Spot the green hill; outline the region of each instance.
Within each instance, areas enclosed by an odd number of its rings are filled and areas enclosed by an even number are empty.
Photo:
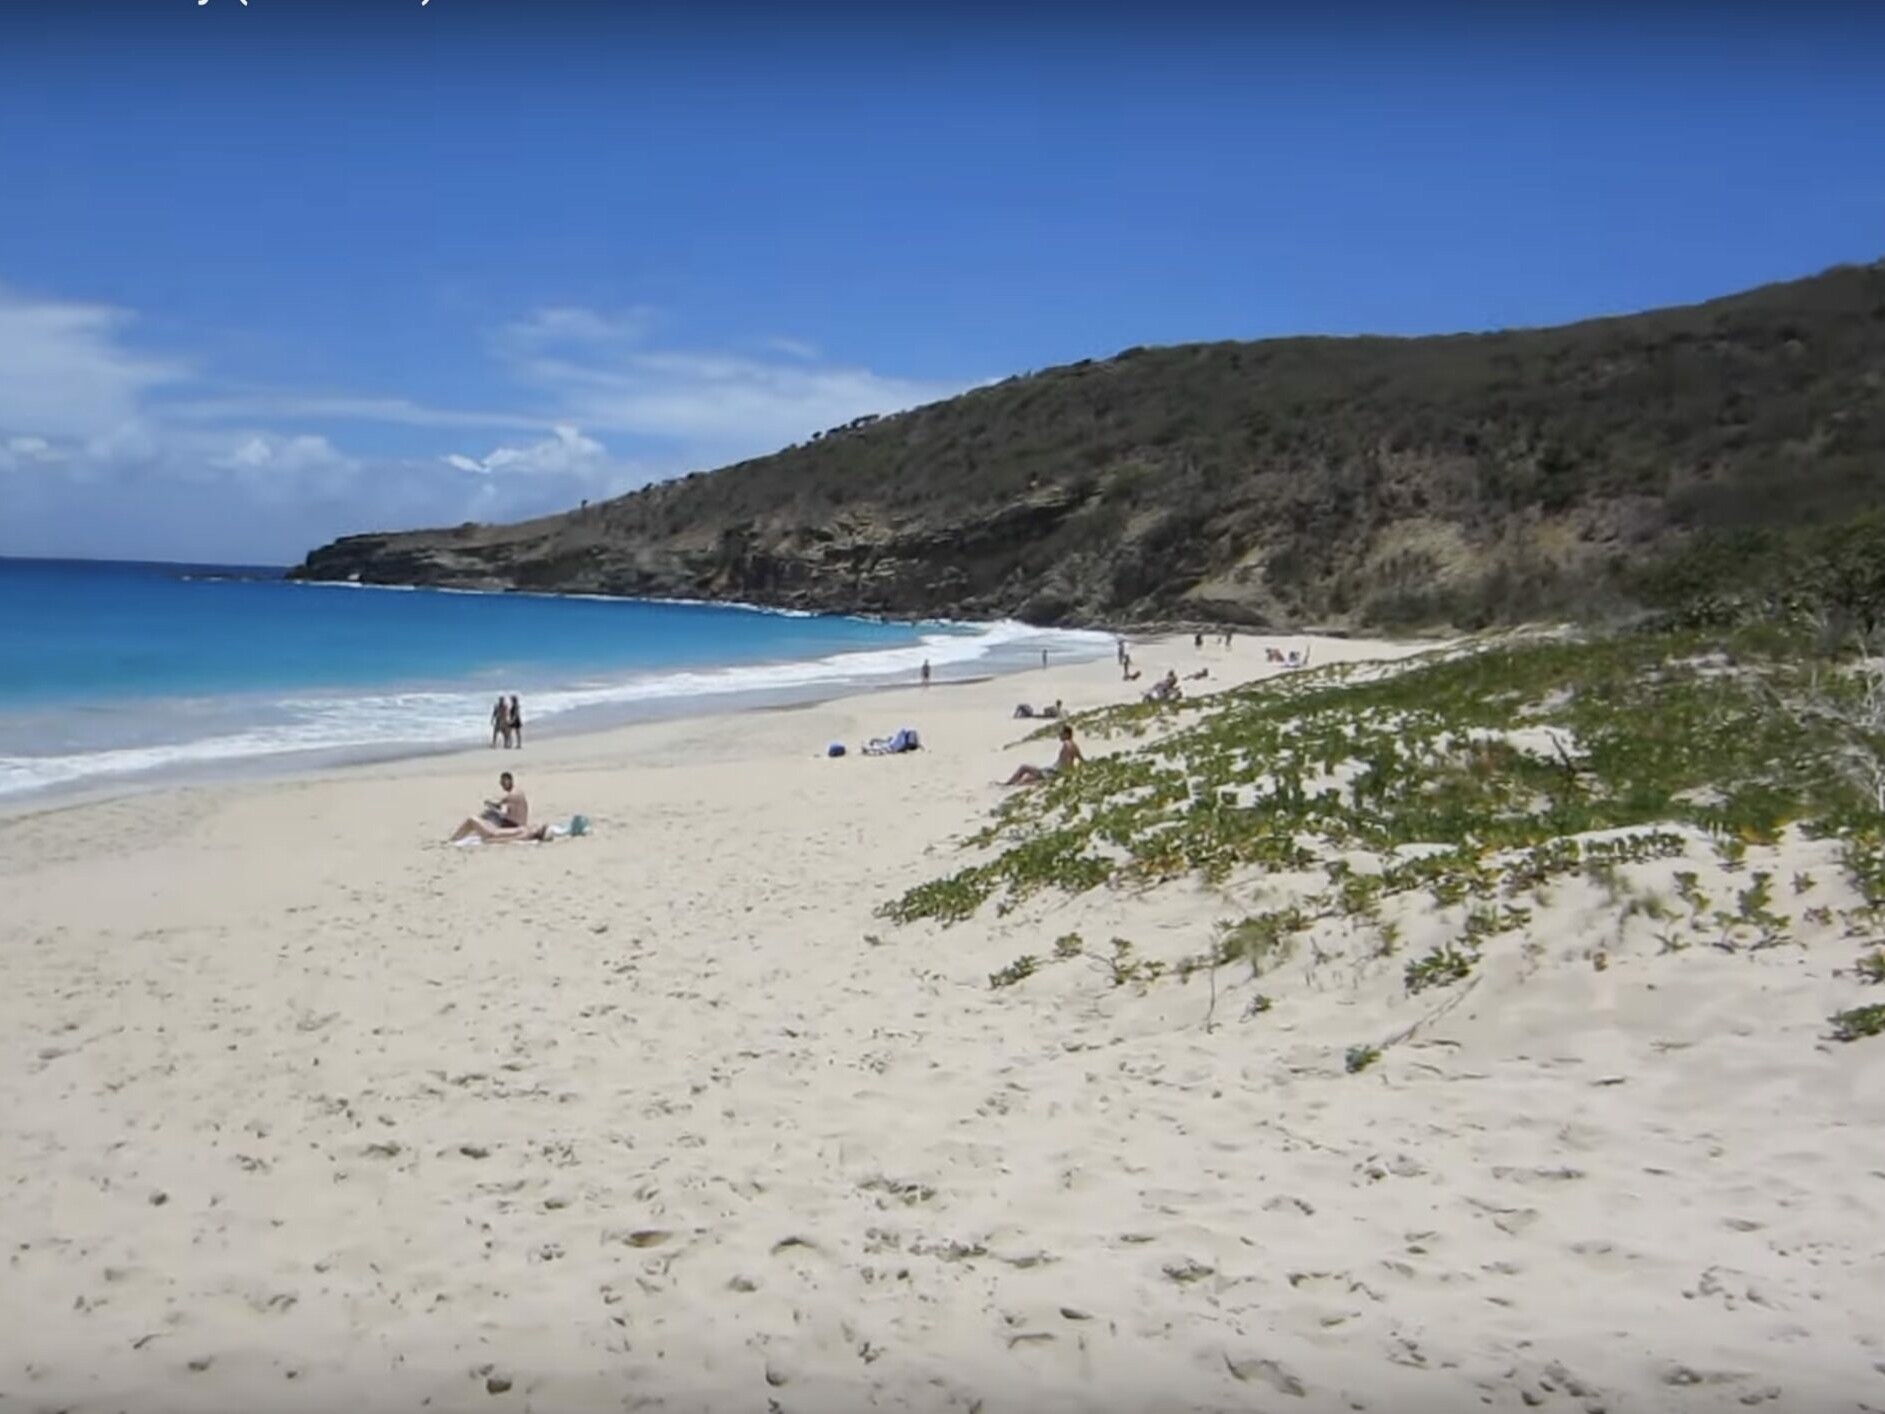
[[[1626,605],[1637,592],[1638,573],[1702,531],[1836,523],[1885,502],[1885,261],[1682,307],[1555,328],[1419,338],[1299,338],[1142,349],[1019,377],[926,407],[837,430],[769,456],[651,487],[594,507],[523,524],[348,537],[309,554],[303,577],[693,597],[898,615],[1015,616],[1046,623],[1213,619],[1253,624],[1469,625]]]

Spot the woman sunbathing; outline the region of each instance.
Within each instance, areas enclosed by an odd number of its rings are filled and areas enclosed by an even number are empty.
[[[1037,767],[1030,764],[1022,764],[1002,785],[1009,787],[1025,784],[1043,783],[1084,760],[1083,754],[1073,738],[1073,730],[1070,724],[1060,727],[1060,748],[1054,764],[1044,767]]]
[[[519,826],[500,826],[483,819],[467,818],[449,838],[448,843],[456,844],[475,835],[484,842],[493,844],[520,841],[543,841],[548,838],[549,826],[530,828]]]

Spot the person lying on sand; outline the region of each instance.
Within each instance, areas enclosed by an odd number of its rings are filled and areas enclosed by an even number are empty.
[[[523,839],[543,839],[547,832],[542,826],[533,831],[529,827],[529,803],[524,793],[516,788],[512,773],[507,771],[501,774],[499,782],[503,793],[499,799],[486,801],[486,809],[482,817],[467,818],[450,837],[449,842],[455,843],[475,835],[490,843],[505,842]]]
[[[500,827],[480,818],[467,818],[449,838],[447,843],[456,844],[475,835],[490,844],[529,840],[539,842],[549,839],[549,826],[540,826],[533,829],[522,827]]]
[[[1007,787],[1044,782],[1058,775],[1084,760],[1083,754],[1073,738],[1073,727],[1069,724],[1060,728],[1060,747],[1054,764],[1044,767],[1036,767],[1030,764],[1022,764],[1002,785]]]

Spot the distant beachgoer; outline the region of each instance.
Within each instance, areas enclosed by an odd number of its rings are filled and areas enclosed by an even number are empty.
[[[497,748],[501,739],[506,747],[509,747],[511,731],[508,707],[505,699],[501,694],[497,699],[491,714],[492,732],[491,745],[493,749]]]
[[[1048,666],[1048,650],[1043,649],[1041,655],[1041,666],[1044,671]]]
[[[1207,678],[1209,673],[1208,667],[1202,667],[1196,671],[1187,675],[1186,680],[1198,680]]]
[[[1228,650],[1232,645],[1232,641],[1234,633],[1234,627],[1226,627],[1223,636],[1223,645]]]
[[[923,663],[921,669],[921,682],[924,687],[930,686],[932,671],[930,662],[926,659]]]
[[[1127,649],[1125,639],[1122,637],[1116,640],[1116,660],[1121,667],[1125,666],[1127,659]]]
[[[1136,675],[1132,669],[1132,660],[1129,653],[1122,653],[1121,660],[1122,678],[1127,681],[1135,680]]]
[[[1194,634],[1194,646],[1197,651],[1202,651],[1204,639],[1203,632],[1199,631]]]
[[[1084,760],[1083,754],[1073,738],[1073,727],[1069,724],[1061,726],[1060,735],[1060,746],[1054,764],[1044,767],[1037,767],[1030,764],[1022,764],[1002,785],[1007,787],[1044,782],[1068,770]]]
[[[523,745],[523,722],[519,700],[516,695],[512,695],[509,700],[508,718],[511,732],[514,736],[514,744],[516,748],[521,749]]]
[[[1150,702],[1175,701],[1183,696],[1175,669],[1170,669],[1164,678],[1159,680],[1143,693],[1143,699]]]
[[[1013,717],[1019,719],[1030,719],[1036,716],[1035,710],[1029,703],[1018,703],[1014,710]]]

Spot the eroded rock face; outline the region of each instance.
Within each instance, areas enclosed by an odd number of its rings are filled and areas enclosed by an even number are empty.
[[[771,456],[647,488],[607,503],[523,524],[350,536],[310,553],[301,578],[735,600],[821,611],[1020,618],[1050,624],[1189,619],[1264,625],[1474,625],[1563,612],[1624,591],[1627,572],[1701,524],[1769,523],[1839,516],[1885,497],[1885,264],[1848,268],[1702,305],[1546,330],[1426,339],[1298,339],[1140,350],[1015,379],[931,406],[847,426]]]

